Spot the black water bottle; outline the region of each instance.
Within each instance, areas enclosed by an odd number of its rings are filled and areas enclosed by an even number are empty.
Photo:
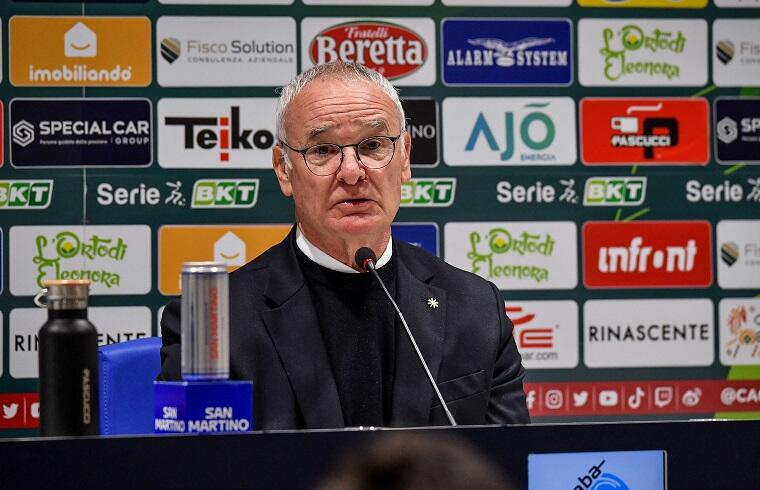
[[[52,280],[45,282],[48,319],[39,332],[40,431],[42,436],[79,436],[99,434],[97,332],[94,326],[87,320],[87,309],[89,280]]]

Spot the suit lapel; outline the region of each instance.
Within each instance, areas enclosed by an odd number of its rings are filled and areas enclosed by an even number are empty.
[[[417,271],[416,277],[407,267],[402,259],[403,255],[399,253],[398,280],[399,306],[402,312],[434,379],[436,380],[441,362],[446,313],[446,294],[444,290],[427,284],[432,276],[424,271]],[[392,424],[396,426],[424,425],[428,424],[434,397],[434,392],[411,344],[399,320],[400,327],[396,336],[396,352],[392,407]],[[428,303],[429,298],[437,302],[437,307]]]
[[[279,355],[294,392],[307,428],[327,428],[344,426],[342,411],[334,378],[310,295],[296,258],[294,232],[290,233],[287,244],[273,260],[270,266],[279,273],[270,273],[265,295],[272,308],[263,310],[261,314],[263,321]]]

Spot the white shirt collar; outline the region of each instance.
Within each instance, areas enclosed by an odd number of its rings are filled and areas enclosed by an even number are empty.
[[[301,231],[299,226],[296,230],[296,243],[299,249],[312,261],[328,269],[345,273],[359,273],[357,271],[329,255],[310,242]],[[389,261],[392,255],[392,237],[389,237],[388,243],[383,254],[376,262],[376,268],[381,268]]]

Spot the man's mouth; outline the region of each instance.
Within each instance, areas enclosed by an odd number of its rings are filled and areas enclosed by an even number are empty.
[[[371,201],[372,200],[361,198],[357,198],[355,199],[348,199],[344,200],[339,203],[341,205],[354,206],[358,206],[370,203]]]

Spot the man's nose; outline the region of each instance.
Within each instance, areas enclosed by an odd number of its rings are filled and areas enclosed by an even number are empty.
[[[353,185],[364,179],[366,175],[366,170],[365,168],[358,159],[356,147],[345,147],[342,149],[343,153],[343,159],[337,175],[338,178],[348,184]]]

